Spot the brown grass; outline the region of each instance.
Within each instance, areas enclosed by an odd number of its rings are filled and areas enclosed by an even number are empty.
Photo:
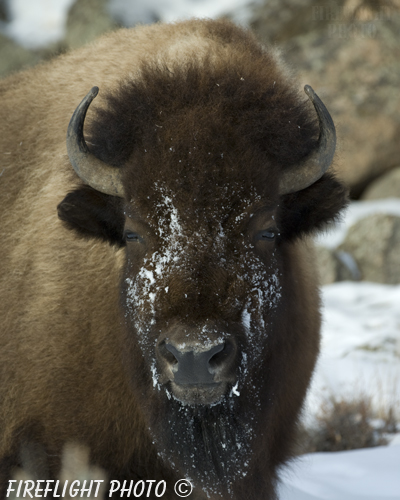
[[[373,408],[372,400],[369,396],[361,395],[352,400],[336,397],[332,395],[321,405],[315,424],[312,428],[307,428],[303,425],[300,429],[299,438],[299,454],[326,451],[341,451],[372,447],[389,444],[390,434],[400,431],[400,421],[396,403],[391,404],[387,407],[381,407],[378,411]]]

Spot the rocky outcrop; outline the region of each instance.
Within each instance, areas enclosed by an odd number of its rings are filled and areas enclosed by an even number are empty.
[[[361,274],[361,278],[366,281],[391,284],[400,284],[400,217],[384,214],[374,214],[360,220],[348,230],[346,237],[337,250],[346,252],[353,257]]]
[[[400,45],[397,40],[400,29],[400,13],[395,8],[399,2],[378,0],[374,2],[348,0],[320,2],[316,0],[268,0],[255,16],[253,27],[261,39],[268,43],[278,42],[284,53],[284,57],[296,71],[302,84],[310,84],[325,102],[334,119],[338,134],[338,151],[336,167],[341,177],[351,189],[352,196],[358,197],[369,183],[381,174],[397,165],[400,157]]]
[[[316,263],[319,275],[320,283],[322,285],[327,285],[339,281],[358,281],[362,278],[360,270],[353,256],[347,251],[337,249],[333,250],[322,246],[316,246]]]
[[[376,180],[370,184],[364,192],[362,196],[362,200],[373,200],[387,198],[400,198],[400,166],[393,169],[381,176]]]
[[[7,7],[6,2],[5,0],[0,0],[0,21],[6,21],[8,18],[8,11]]]
[[[0,78],[6,76],[11,73],[20,70],[38,63],[42,59],[44,54],[40,52],[32,51],[25,49],[7,37],[0,33]]]
[[[117,27],[117,23],[112,18],[107,9],[107,0],[76,0],[69,11],[66,26],[66,34],[64,42],[67,49],[73,49],[90,42],[100,35]]]

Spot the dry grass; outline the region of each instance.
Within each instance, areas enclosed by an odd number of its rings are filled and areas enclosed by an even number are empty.
[[[312,428],[301,427],[299,435],[299,454],[326,451],[342,451],[386,445],[390,439],[390,435],[400,431],[400,423],[397,405],[393,404],[378,411],[374,409],[370,397],[363,395],[351,400],[343,398],[339,399],[332,395],[321,406],[315,422]]]

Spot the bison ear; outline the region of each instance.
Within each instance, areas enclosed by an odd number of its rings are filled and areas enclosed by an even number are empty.
[[[298,192],[283,196],[281,201],[280,224],[282,238],[287,241],[321,230],[326,229],[329,224],[340,219],[340,212],[348,205],[348,191],[343,184],[338,181],[332,174],[325,174],[323,177],[307,188]]]
[[[123,199],[101,193],[87,186],[83,186],[69,193],[57,207],[59,217],[65,224],[68,229],[74,230],[82,236],[89,238],[97,238],[115,245],[124,246],[125,242],[123,236],[124,225],[123,204]]]

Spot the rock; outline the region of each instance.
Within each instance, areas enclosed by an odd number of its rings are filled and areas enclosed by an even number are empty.
[[[321,246],[316,246],[316,261],[321,285],[325,285],[340,281],[344,281],[348,280],[353,281],[357,281],[361,279],[361,274],[355,261],[351,254],[342,250],[338,251],[329,249]]]
[[[333,283],[338,280],[338,264],[337,260],[333,254],[330,250],[324,247],[317,246],[315,249],[316,263],[319,275],[320,283],[321,285],[325,285]]]
[[[13,41],[0,33],[0,78],[5,76],[12,72],[20,70],[38,63],[42,58],[42,53],[31,51],[24,48],[17,44]]]
[[[345,239],[338,249],[340,251],[344,251],[352,255],[361,273],[361,279],[368,281],[390,284],[400,284],[400,217],[383,214],[373,214],[360,220],[349,229]]]
[[[400,47],[398,40],[400,29],[400,12],[389,7],[388,1],[379,0],[375,2],[343,0],[334,3],[305,0],[267,0],[263,20],[254,21],[252,25],[262,40],[269,43],[278,41],[283,50],[283,56],[298,73],[299,82],[310,84],[325,102],[335,122],[338,136],[338,150],[336,166],[339,175],[351,189],[352,196],[358,197],[371,180],[398,164],[400,155]],[[281,4],[285,5],[280,16],[275,12]],[[302,23],[295,22],[296,15],[303,19]],[[293,14],[288,8],[293,5]]]
[[[352,254],[346,251],[342,250],[335,250],[333,253],[339,264],[338,267],[338,277],[337,281],[345,281],[349,280],[354,281],[360,281],[362,277],[360,270]]]
[[[390,198],[395,197],[400,198],[400,166],[393,169],[381,176],[369,185],[367,189],[364,192],[361,198],[363,200],[372,200],[386,198]]]
[[[346,29],[345,24],[348,28],[355,22],[373,21],[377,18],[392,16],[400,6],[400,0],[325,0],[321,2],[317,0],[267,0],[263,3],[255,5],[251,21],[251,27],[264,42],[280,44],[300,35],[304,35],[313,31],[319,32],[325,36],[339,34],[343,37],[347,35],[355,35],[355,28]]]
[[[106,0],[76,0],[69,11],[66,26],[67,31],[64,41],[67,49],[73,49],[81,46],[93,40],[100,35],[117,27],[117,23],[112,18],[107,9]]]
[[[302,35],[316,29],[324,29],[319,20],[318,12],[319,4],[314,0],[268,0],[262,4],[256,5],[254,9],[254,13],[252,17],[251,26],[264,43],[277,43],[279,44],[299,35]],[[326,1],[324,5],[330,5]]]
[[[0,21],[7,21],[9,16],[8,15],[8,10],[6,2],[6,0],[0,0]]]

